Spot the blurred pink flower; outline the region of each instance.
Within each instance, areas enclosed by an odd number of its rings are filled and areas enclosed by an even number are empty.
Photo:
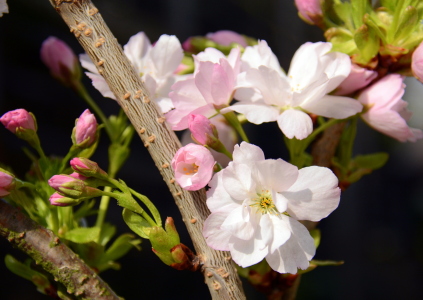
[[[0,0],[0,17],[4,16],[3,15],[3,13],[9,13],[8,4],[7,6],[6,0]]]
[[[101,179],[106,179],[108,178],[108,174],[103,170],[99,167],[97,163],[86,158],[82,157],[74,157],[70,162],[71,168],[76,172],[86,177],[95,177]]]
[[[411,66],[413,74],[419,81],[423,82],[423,41],[414,51],[412,57],[412,62]]]
[[[4,114],[0,119],[0,121],[6,128],[7,129],[13,133],[16,133],[17,128],[29,129],[35,131],[36,131],[36,125],[33,116],[24,109],[15,109],[17,110],[10,111]]]
[[[56,192],[50,196],[49,200],[51,204],[51,205],[60,206],[69,206],[65,203],[61,202],[61,200],[66,199],[68,199],[67,198],[61,195]]]
[[[215,161],[212,155],[208,149],[200,145],[193,144],[191,143],[179,149],[176,153],[171,163],[175,174],[175,179],[180,186],[185,190],[194,191],[205,187],[212,177]]]
[[[391,74],[384,77],[363,91],[357,100],[363,104],[365,112],[361,116],[365,122],[378,131],[402,142],[409,141],[414,142],[418,139],[423,138],[423,134],[421,130],[408,127],[407,122],[410,118],[412,114],[407,108],[408,103],[401,99],[404,93],[403,77],[397,74]]]
[[[54,189],[59,192],[62,192],[61,188],[62,189],[72,189],[66,185],[69,183],[79,183],[85,185],[82,180],[81,180],[69,175],[54,175],[48,180],[48,184]]]
[[[206,37],[211,40],[218,44],[224,45],[225,46],[229,46],[233,43],[236,43],[240,45],[244,48],[248,46],[246,40],[242,35],[230,30],[221,30],[216,32],[207,34]]]
[[[97,122],[95,116],[87,108],[77,120],[75,128],[75,141],[76,145],[80,144],[87,140],[87,141],[84,147],[88,147],[94,143],[96,139]]]
[[[336,95],[347,95],[367,86],[367,85],[377,77],[377,72],[375,71],[362,68],[355,64],[351,64],[351,71],[347,78],[338,86],[334,93]]]
[[[1,169],[0,170],[0,197],[7,196],[14,187],[14,176],[13,176],[7,172],[6,172]]]
[[[66,43],[59,39],[51,36],[44,41],[41,47],[41,59],[44,63],[49,69],[53,77],[65,84],[69,84],[75,80],[79,80],[80,76],[80,69],[77,58],[74,53]]]
[[[314,25],[319,25],[322,21],[322,17],[321,0],[295,0],[295,3],[297,7],[299,15],[303,20],[310,24]]]

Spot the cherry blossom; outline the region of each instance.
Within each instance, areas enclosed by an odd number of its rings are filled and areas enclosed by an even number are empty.
[[[414,51],[412,57],[412,62],[411,66],[413,75],[420,81],[423,82],[423,41]]]
[[[232,49],[230,53],[227,57],[217,49],[212,48],[208,48],[194,57],[196,68],[195,67],[194,77],[175,83],[172,87],[172,91],[169,95],[175,108],[166,114],[166,119],[172,126],[172,130],[182,130],[188,128],[188,118],[190,114],[199,114],[209,118],[218,113],[219,109],[227,107],[232,100],[236,85],[236,80],[240,70],[240,50],[237,48]]]
[[[299,12],[298,13],[301,18],[308,23],[313,25],[314,24],[319,25],[322,21],[323,18],[321,4],[321,0],[295,0],[295,5],[296,5]]]
[[[84,147],[88,147],[94,143],[96,139],[97,123],[95,116],[87,108],[77,120],[75,128],[75,141],[77,145],[81,144],[85,141]]]
[[[347,95],[365,87],[377,77],[377,72],[373,70],[369,70],[364,68],[362,68],[355,64],[351,64],[351,71],[347,78],[337,87],[334,93],[336,95]]]
[[[4,114],[0,119],[0,121],[5,127],[7,129],[13,133],[15,133],[21,128],[27,130],[31,130],[36,131],[36,124],[34,118],[29,112],[24,109],[15,109],[17,110],[10,111]]]
[[[162,112],[167,112],[173,107],[168,95],[170,91],[170,87],[177,81],[185,78],[187,76],[177,75],[173,74],[179,67],[183,57],[183,51],[179,40],[174,36],[162,35],[156,43],[152,45],[144,32],[140,32],[131,37],[129,41],[124,47],[124,52],[134,67],[136,71],[141,77],[150,96],[159,106]],[[86,74],[92,81],[94,87],[105,97],[116,99],[103,78],[98,72],[95,66],[86,54],[81,54],[80,59],[82,66],[88,70]]]
[[[292,59],[290,70],[286,76],[283,72],[276,58],[265,41],[261,41],[258,45],[247,48],[242,58],[244,72],[238,76],[237,90],[235,97],[239,102],[221,111],[224,113],[231,110],[244,114],[247,120],[255,124],[276,121],[284,134],[289,138],[305,139],[312,131],[313,127],[312,121],[307,112],[330,118],[343,119],[354,115],[362,110],[362,106],[358,101],[346,97],[327,95],[339,85],[350,73],[351,65],[349,57],[345,54],[337,52],[328,53],[333,45],[329,43],[306,43],[299,48]]]
[[[193,144],[191,143],[179,149],[176,153],[171,163],[173,169],[175,173],[175,180],[180,186],[186,190],[193,191],[198,190],[206,186],[212,177],[215,161],[212,155],[208,149],[200,145]]]
[[[250,266],[259,262],[265,258],[273,270],[282,273],[297,273],[297,268],[306,269],[316,250],[313,240],[308,231],[298,220],[318,221],[326,217],[338,206],[340,198],[340,191],[337,178],[328,168],[314,166],[300,169],[282,160],[265,159],[261,148],[243,141],[240,146],[236,145],[233,155],[233,161],[223,170],[215,174],[209,185],[211,189],[207,192],[207,204],[211,212],[204,225],[203,233],[209,246],[217,250],[230,251],[232,257],[237,264],[243,267]]]
[[[407,108],[408,103],[401,99],[404,93],[405,87],[402,76],[395,74],[391,74],[384,77],[363,91],[360,95],[358,99],[365,107],[364,112],[361,116],[363,120],[375,129],[389,136],[402,142],[410,141],[414,142],[418,139],[423,138],[423,134],[421,130],[408,127],[406,122],[410,119],[412,114]]]

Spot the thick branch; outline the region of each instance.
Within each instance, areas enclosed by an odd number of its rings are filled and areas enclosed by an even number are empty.
[[[66,286],[68,293],[73,294],[83,299],[93,299],[116,300],[120,299],[108,285],[71,250],[64,244],[49,230],[39,225],[34,221],[27,217],[17,209],[0,200],[0,235],[8,239],[11,244],[26,253],[48,272],[52,274],[57,280]]]
[[[97,67],[100,74],[104,77],[119,103],[126,113],[151,155],[164,180],[169,188],[181,213],[193,242],[196,251],[203,263],[203,273],[213,299],[245,299],[239,278],[233,266],[229,253],[220,251],[216,251],[208,247],[202,235],[203,224],[209,213],[206,203],[205,191],[189,192],[184,190],[175,183],[173,172],[169,166],[176,151],[182,146],[174,133],[167,125],[164,118],[155,103],[151,101],[139,75],[135,71],[107,26],[97,9],[90,0],[49,0],[61,16]]]

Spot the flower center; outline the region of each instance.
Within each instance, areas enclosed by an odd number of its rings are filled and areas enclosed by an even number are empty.
[[[199,165],[198,167],[195,163],[191,164],[187,166],[182,169],[185,175],[192,175],[198,172]]]
[[[257,193],[257,197],[256,197],[252,199],[253,203],[249,205],[252,207],[256,207],[258,212],[260,212],[263,214],[268,214],[266,213],[275,214],[279,214],[279,213],[275,205],[274,205],[271,193],[267,190],[262,190],[261,193]]]

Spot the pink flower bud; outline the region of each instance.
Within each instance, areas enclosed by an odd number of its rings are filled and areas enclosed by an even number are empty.
[[[95,142],[96,138],[97,122],[95,116],[87,108],[77,120],[75,128],[75,145],[79,145],[86,141],[84,148],[91,146]]]
[[[4,172],[6,171],[0,169],[0,197],[6,196],[10,194],[10,191],[14,189],[15,184],[14,183],[14,176],[13,176],[7,172]]]
[[[233,43],[236,43],[244,47],[244,48],[248,46],[246,40],[242,35],[230,30],[223,30],[213,33],[207,33],[206,37],[211,40],[218,44],[220,44],[224,46],[229,46]]]
[[[75,172],[72,173],[68,175],[76,179],[78,179],[84,181],[88,179],[88,177],[87,177]]]
[[[71,206],[79,204],[81,201],[81,199],[75,199],[66,197],[61,195],[57,193],[54,193],[50,196],[49,200],[51,204],[51,205],[60,206]]]
[[[21,128],[23,129],[36,131],[36,125],[33,116],[24,109],[15,109],[17,110],[10,111],[6,113],[0,118],[0,122],[9,130],[13,133],[15,134],[17,129]]]
[[[41,55],[41,59],[48,68],[50,69],[51,75],[63,83],[68,84],[75,80],[79,80],[80,74],[80,69],[77,58],[73,52],[66,43],[61,40],[54,37],[49,37],[43,42],[40,53]]]
[[[347,78],[338,86],[334,94],[337,95],[347,95],[367,86],[367,85],[377,77],[377,72],[375,71],[362,68],[355,64],[351,64],[351,71]]]
[[[193,191],[198,190],[206,186],[212,177],[215,161],[209,150],[202,146],[190,143],[177,151],[171,163],[175,174],[175,179],[180,186],[186,190]]]
[[[73,170],[78,173],[86,177],[95,177],[101,179],[107,180],[108,176],[106,172],[99,167],[98,164],[86,158],[73,158],[70,162],[70,164]]]
[[[68,175],[54,175],[49,179],[48,184],[54,189],[59,192],[61,192],[65,189],[72,189],[76,187],[74,186],[81,186],[79,187],[85,186],[85,183],[81,180]]]
[[[298,12],[300,17],[306,22],[313,25],[320,25],[322,22],[322,14],[321,3],[320,5],[321,0],[295,0],[295,3],[299,12]]]
[[[190,114],[188,118],[188,127],[191,132],[193,140],[197,142],[198,144],[202,145],[206,145],[212,142],[211,137],[217,138],[217,132],[215,127],[208,118],[202,115]]]
[[[414,51],[412,57],[412,62],[411,66],[413,75],[421,82],[423,83],[423,41]]]

